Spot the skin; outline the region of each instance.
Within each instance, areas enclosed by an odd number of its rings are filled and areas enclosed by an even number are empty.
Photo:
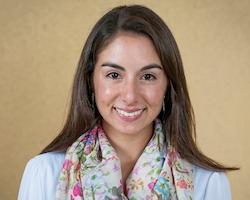
[[[158,55],[151,40],[144,36],[138,34],[126,32],[117,34],[109,44],[99,53],[95,67],[93,79],[96,105],[103,119],[102,124],[106,134],[113,147],[114,147],[121,162],[122,173],[122,177],[124,184],[134,165],[152,136],[153,132],[153,122],[160,112],[162,108],[162,104],[167,86],[167,78],[165,74]]]

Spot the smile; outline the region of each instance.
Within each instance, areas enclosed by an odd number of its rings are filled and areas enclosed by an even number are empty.
[[[123,117],[123,116],[126,117],[131,117],[132,118],[137,117],[142,113],[144,109],[140,109],[132,112],[128,112],[123,110],[116,107],[115,108],[115,109],[119,115]]]

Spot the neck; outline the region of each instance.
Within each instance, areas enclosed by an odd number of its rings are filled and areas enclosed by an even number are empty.
[[[120,160],[121,166],[122,179],[122,183],[124,188],[124,191],[126,191],[126,182],[127,178],[131,172],[136,162],[142,153],[145,147],[148,143],[152,136],[153,130],[153,123],[148,127],[138,132],[133,134],[129,133],[124,133],[117,131],[119,130],[111,129],[107,124],[103,123],[103,127],[107,136],[109,140],[109,141],[115,150]]]
[[[118,131],[114,130],[110,130],[109,128],[104,125],[103,127],[111,145],[112,145],[121,161],[122,162],[136,162],[136,161],[139,157],[148,143],[152,136],[153,132],[153,123],[150,127],[145,130],[142,130],[141,132],[134,134],[130,134],[122,133]]]

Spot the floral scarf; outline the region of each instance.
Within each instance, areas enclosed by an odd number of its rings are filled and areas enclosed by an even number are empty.
[[[126,181],[126,187],[127,195],[124,194],[121,178],[122,178],[120,161],[114,149],[109,142],[101,126],[99,125],[84,134],[68,148],[59,178],[56,195],[56,200],[81,200],[85,199],[98,200],[154,200],[158,199],[163,200],[191,200],[193,193],[193,166],[183,159],[181,159],[178,153],[170,146],[166,147],[166,144],[161,122],[157,119],[155,122],[154,133],[151,139],[140,156]]]

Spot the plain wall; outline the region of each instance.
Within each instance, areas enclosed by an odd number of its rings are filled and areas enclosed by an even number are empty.
[[[117,5],[135,3],[143,4],[151,8],[160,15],[169,26],[177,41],[183,58],[189,90],[196,116],[198,144],[205,154],[225,164],[242,167],[240,171],[228,173],[234,199],[243,200],[250,198],[250,163],[249,159],[250,147],[249,137],[250,123],[250,61],[249,57],[250,49],[250,0],[220,0],[216,1],[204,0],[128,1],[121,1],[109,0],[105,1],[75,0],[45,0],[41,1],[25,0],[21,1],[15,0],[6,1],[0,0],[0,142],[0,199],[16,199],[17,192],[25,165],[28,160],[40,152],[57,134],[62,127],[66,117],[73,77],[83,44],[94,23],[108,10]]]

